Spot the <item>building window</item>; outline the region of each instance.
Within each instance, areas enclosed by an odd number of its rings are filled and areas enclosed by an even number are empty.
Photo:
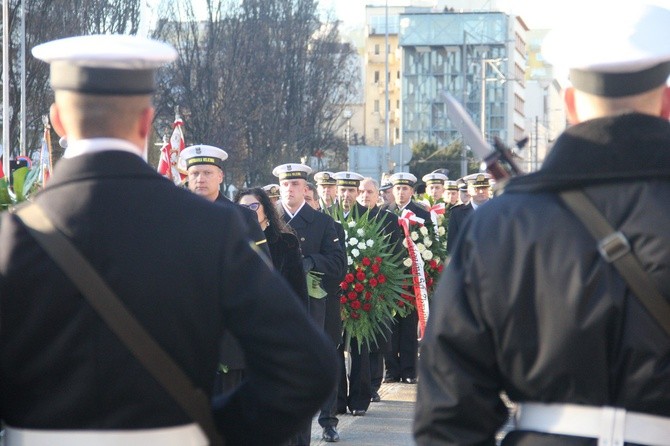
[[[396,109],[398,109],[399,111],[400,107],[400,100],[398,100],[400,99],[396,100]]]
[[[375,44],[374,47],[374,53],[375,55],[379,55],[380,53],[380,44]]]
[[[374,100],[374,112],[379,113],[380,111],[380,101],[378,100]]]
[[[374,82],[377,83],[380,81],[380,73],[379,71],[375,71],[374,74]]]
[[[375,128],[373,132],[374,137],[375,141],[378,141],[380,138],[380,132],[379,128]]]

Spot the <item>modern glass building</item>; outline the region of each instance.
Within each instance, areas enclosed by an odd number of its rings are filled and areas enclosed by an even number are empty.
[[[423,141],[434,142],[443,147],[460,136],[447,117],[445,105],[441,92],[446,91],[462,102],[489,141],[496,136],[509,144],[525,135],[524,100],[524,73],[526,65],[525,35],[527,28],[520,18],[500,12],[432,12],[428,13],[405,13],[400,15],[399,30],[399,45],[402,51],[401,88],[401,110],[402,144],[410,147],[415,143]]]

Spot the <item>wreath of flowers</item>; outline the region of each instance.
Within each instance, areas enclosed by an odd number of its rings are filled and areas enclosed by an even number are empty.
[[[395,254],[389,238],[383,233],[384,219],[369,216],[369,211],[353,219],[351,213],[346,220],[341,214],[339,220],[344,225],[348,267],[344,280],[340,284],[342,295],[340,299],[343,327],[348,337],[356,339],[360,348],[364,341],[370,347],[371,341],[378,345],[379,335],[385,337],[396,314],[405,315],[413,308],[410,302],[403,297],[403,282],[407,277],[402,266],[401,254]]]

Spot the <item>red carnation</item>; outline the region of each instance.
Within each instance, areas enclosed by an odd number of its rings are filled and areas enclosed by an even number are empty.
[[[348,288],[348,283],[345,281],[344,281],[340,283],[340,288],[343,290],[347,290]]]
[[[353,274],[350,273],[345,276],[345,281],[349,283],[350,283],[354,282],[355,278]]]
[[[377,279],[380,284],[382,284],[386,282],[386,277],[382,274],[380,274]]]
[[[350,316],[353,319],[359,319],[360,316],[358,312],[356,311],[351,311]]]
[[[370,266],[371,262],[371,261],[368,257],[364,257],[362,260],[363,265],[368,266]]]
[[[428,277],[427,280],[427,286],[430,287],[433,285],[434,281],[431,277]]]
[[[359,293],[363,291],[364,290],[364,286],[360,283],[356,283],[354,287],[354,290]]]
[[[439,264],[437,269],[439,273],[440,271],[440,274],[443,270],[444,266],[443,264]]]
[[[358,271],[356,274],[356,278],[358,281],[362,281],[365,280],[366,276],[362,271]]]
[[[397,300],[399,301],[397,302],[399,307],[403,307],[405,306],[405,302],[401,300]]]
[[[377,264],[381,264],[382,262],[382,258],[380,257],[375,257],[375,261]]]
[[[369,303],[365,303],[367,304],[363,304],[362,308],[365,312],[369,312],[371,309],[371,304]]]
[[[361,302],[357,300],[350,302],[351,309],[357,310],[361,308]]]
[[[346,304],[347,302],[347,297],[345,296],[341,296],[340,301],[341,304]]]
[[[372,295],[373,294],[369,291],[368,290],[365,294],[365,300],[368,301],[371,299]]]
[[[374,288],[375,287],[379,284],[378,283],[377,279],[373,278],[369,280],[369,282],[370,286]]]
[[[352,291],[350,291],[347,295],[348,299],[352,301],[356,300],[358,296],[356,292]]]
[[[373,264],[371,267],[371,271],[372,270],[374,274],[378,274],[379,273],[379,269],[380,269],[378,265],[377,264]]]

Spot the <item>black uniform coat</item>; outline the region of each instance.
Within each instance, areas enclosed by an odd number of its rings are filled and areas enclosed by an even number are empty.
[[[301,210],[292,219],[285,213],[282,206],[278,207],[284,221],[294,229],[298,236],[303,256],[311,259],[314,263],[314,270],[323,274],[322,279],[322,285],[329,296],[336,295],[344,275],[346,263],[346,255],[340,243],[340,239],[335,228],[335,222],[329,215],[315,210],[305,203]],[[325,301],[316,303],[314,298],[310,298],[310,304],[323,304],[325,313]]]
[[[539,172],[511,180],[503,195],[481,206],[467,222],[436,293],[421,354],[415,433],[419,445],[494,444],[494,435],[508,415],[498,393],[503,389],[515,401],[613,406],[670,417],[670,339],[632,293],[616,269],[598,254],[595,240],[555,194],[560,190],[582,188],[614,228],[621,229],[662,295],[670,298],[670,125],[668,121],[637,113],[583,122],[562,134]],[[518,432],[508,435],[505,443],[514,445],[595,444],[596,440],[578,439]]]
[[[141,323],[202,391],[210,392],[216,369],[218,338],[227,327],[253,355],[248,355],[248,380],[226,400],[215,402],[214,419],[228,444],[274,444],[289,436],[303,420],[309,419],[335,383],[336,360],[326,338],[308,317],[294,293],[263,261],[250,246],[239,212],[209,202],[163,178],[138,156],[123,151],[106,151],[60,160],[49,183],[36,199],[57,226],[61,227]],[[102,322],[71,283],[30,236],[15,216],[3,213],[0,228],[0,419],[9,426],[38,429],[142,429],[186,424],[192,422]]]
[[[474,211],[471,201],[467,204],[462,204],[452,207],[449,212],[449,218],[447,230],[447,249],[449,253],[455,245],[456,241],[461,229],[463,226],[467,217],[471,215]]]
[[[259,224],[256,212],[235,203],[220,193],[214,201],[219,205],[231,207],[237,210],[241,215],[244,221],[250,240],[253,241],[264,254],[270,257],[270,250],[264,233],[261,229]],[[229,331],[225,331],[221,338],[220,347],[220,362],[231,370],[242,370],[245,366],[245,357],[241,347],[235,338]]]

